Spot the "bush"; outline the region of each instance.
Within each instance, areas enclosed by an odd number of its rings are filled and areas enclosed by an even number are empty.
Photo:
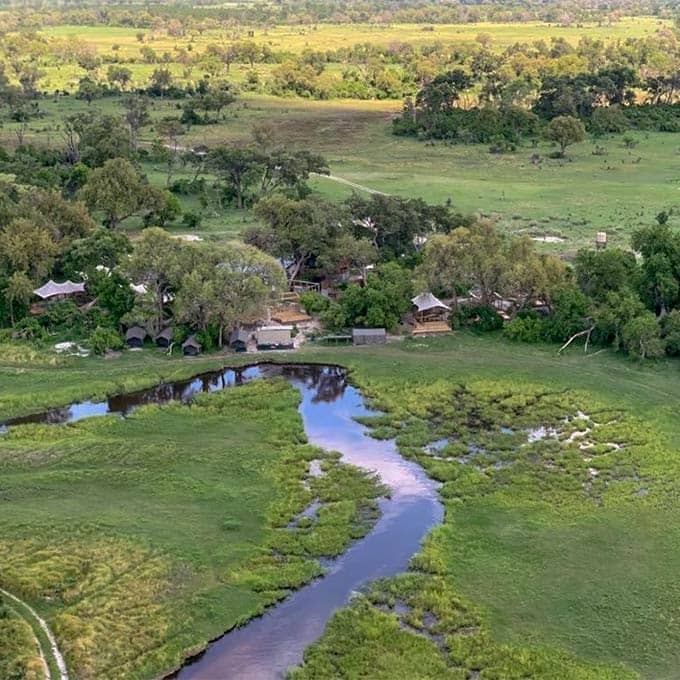
[[[596,107],[588,123],[588,129],[593,135],[600,136],[606,134],[610,134],[621,133],[630,128],[630,123],[621,109],[615,106],[609,107]]]
[[[200,213],[189,211],[184,213],[182,220],[182,226],[187,229],[193,230],[198,229],[201,223],[202,217]]]
[[[331,304],[329,299],[318,292],[309,291],[300,294],[300,302],[302,306],[308,314],[316,314],[321,313],[328,309],[329,305]]]
[[[532,343],[538,343],[543,340],[544,328],[544,321],[534,315],[528,316],[515,318],[506,325],[503,331],[503,335],[510,340]]]
[[[87,341],[93,353],[98,355],[102,355],[108,350],[120,350],[123,346],[123,340],[119,333],[112,329],[98,326],[92,333]]]
[[[14,328],[14,334],[18,337],[27,340],[44,340],[47,336],[47,332],[34,317],[25,317],[16,324]]]
[[[82,333],[82,314],[75,303],[71,301],[61,301],[50,305],[45,313],[41,318],[41,322],[50,329],[57,330],[67,330],[74,334],[78,334]]]
[[[472,307],[466,306],[461,308],[455,320],[458,325],[468,327],[481,332],[489,332],[503,328],[504,321],[500,314],[492,307],[482,306],[476,306]]]

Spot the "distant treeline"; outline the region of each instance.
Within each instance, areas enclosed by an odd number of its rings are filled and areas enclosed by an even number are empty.
[[[290,0],[284,2],[244,2],[219,4],[209,0],[187,3],[147,2],[143,4],[83,0],[60,5],[42,0],[0,1],[0,8],[5,8],[2,19],[5,26],[11,29],[65,24],[84,25],[126,26],[144,29],[161,27],[165,22],[177,22],[183,30],[205,30],[229,22],[255,25],[333,23],[413,23],[430,24],[492,22],[522,22],[535,20],[566,25],[583,22],[616,20],[623,16],[673,16],[678,10],[673,0],[614,0],[610,2],[585,3],[573,1],[547,3],[536,0],[517,2],[480,1],[468,2],[445,0],[435,3],[424,0]],[[32,12],[24,11],[31,6]]]

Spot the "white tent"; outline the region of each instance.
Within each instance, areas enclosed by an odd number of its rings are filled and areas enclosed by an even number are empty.
[[[57,296],[73,295],[73,294],[85,292],[85,283],[75,283],[69,280],[63,283],[55,283],[52,279],[39,288],[34,290],[33,293],[42,299],[48,299]]]
[[[417,307],[417,312],[424,312],[436,309],[441,309],[450,311],[451,308],[442,302],[430,292],[423,293],[412,299],[413,305]]]

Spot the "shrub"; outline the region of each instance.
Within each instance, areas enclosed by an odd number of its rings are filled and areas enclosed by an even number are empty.
[[[300,298],[300,302],[305,311],[309,314],[321,313],[328,309],[329,305],[331,304],[329,299],[318,292],[312,291],[301,293]]]
[[[47,332],[34,317],[25,317],[16,324],[14,328],[14,333],[17,337],[28,340],[44,340],[47,336]]]
[[[182,227],[193,230],[198,229],[201,223],[202,215],[199,213],[191,211],[188,211],[184,213],[182,220]]]
[[[119,333],[110,328],[98,326],[92,333],[88,339],[88,343],[93,353],[98,355],[102,355],[108,350],[120,350],[123,346],[123,340]]]
[[[486,306],[466,306],[461,308],[455,320],[456,323],[461,326],[466,326],[481,332],[487,332],[501,329],[504,323],[503,319],[500,315],[494,308]]]
[[[504,336],[511,340],[532,343],[537,343],[543,341],[544,326],[544,322],[535,315],[515,318],[506,325],[503,331]]]

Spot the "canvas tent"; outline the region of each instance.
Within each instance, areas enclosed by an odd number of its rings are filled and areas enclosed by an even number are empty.
[[[182,348],[184,355],[189,356],[196,356],[201,353],[202,346],[193,334],[182,344]]]
[[[168,348],[172,344],[174,333],[173,327],[166,327],[155,337],[155,341],[157,346],[163,348]]]
[[[430,292],[426,292],[419,295],[412,299],[412,303],[416,308],[415,314],[417,320],[424,320],[436,318],[443,318],[447,312],[451,311],[451,308],[445,304]]]
[[[282,326],[268,326],[260,327],[256,332],[257,350],[281,349],[294,349],[293,339],[291,337],[292,326],[288,325]]]
[[[127,330],[125,337],[126,343],[128,347],[135,348],[141,348],[147,335],[147,331],[143,328],[139,326],[133,326]]]
[[[383,328],[374,328],[370,329],[360,328],[356,328],[352,330],[352,340],[354,345],[385,344],[386,342],[386,330]]]
[[[230,348],[236,352],[246,352],[249,339],[250,339],[250,333],[244,330],[235,330],[230,334],[229,343]]]
[[[60,297],[73,295],[85,292],[85,283],[75,283],[69,280],[62,283],[57,283],[51,280],[39,288],[33,291],[34,294],[44,300],[56,297]]]

